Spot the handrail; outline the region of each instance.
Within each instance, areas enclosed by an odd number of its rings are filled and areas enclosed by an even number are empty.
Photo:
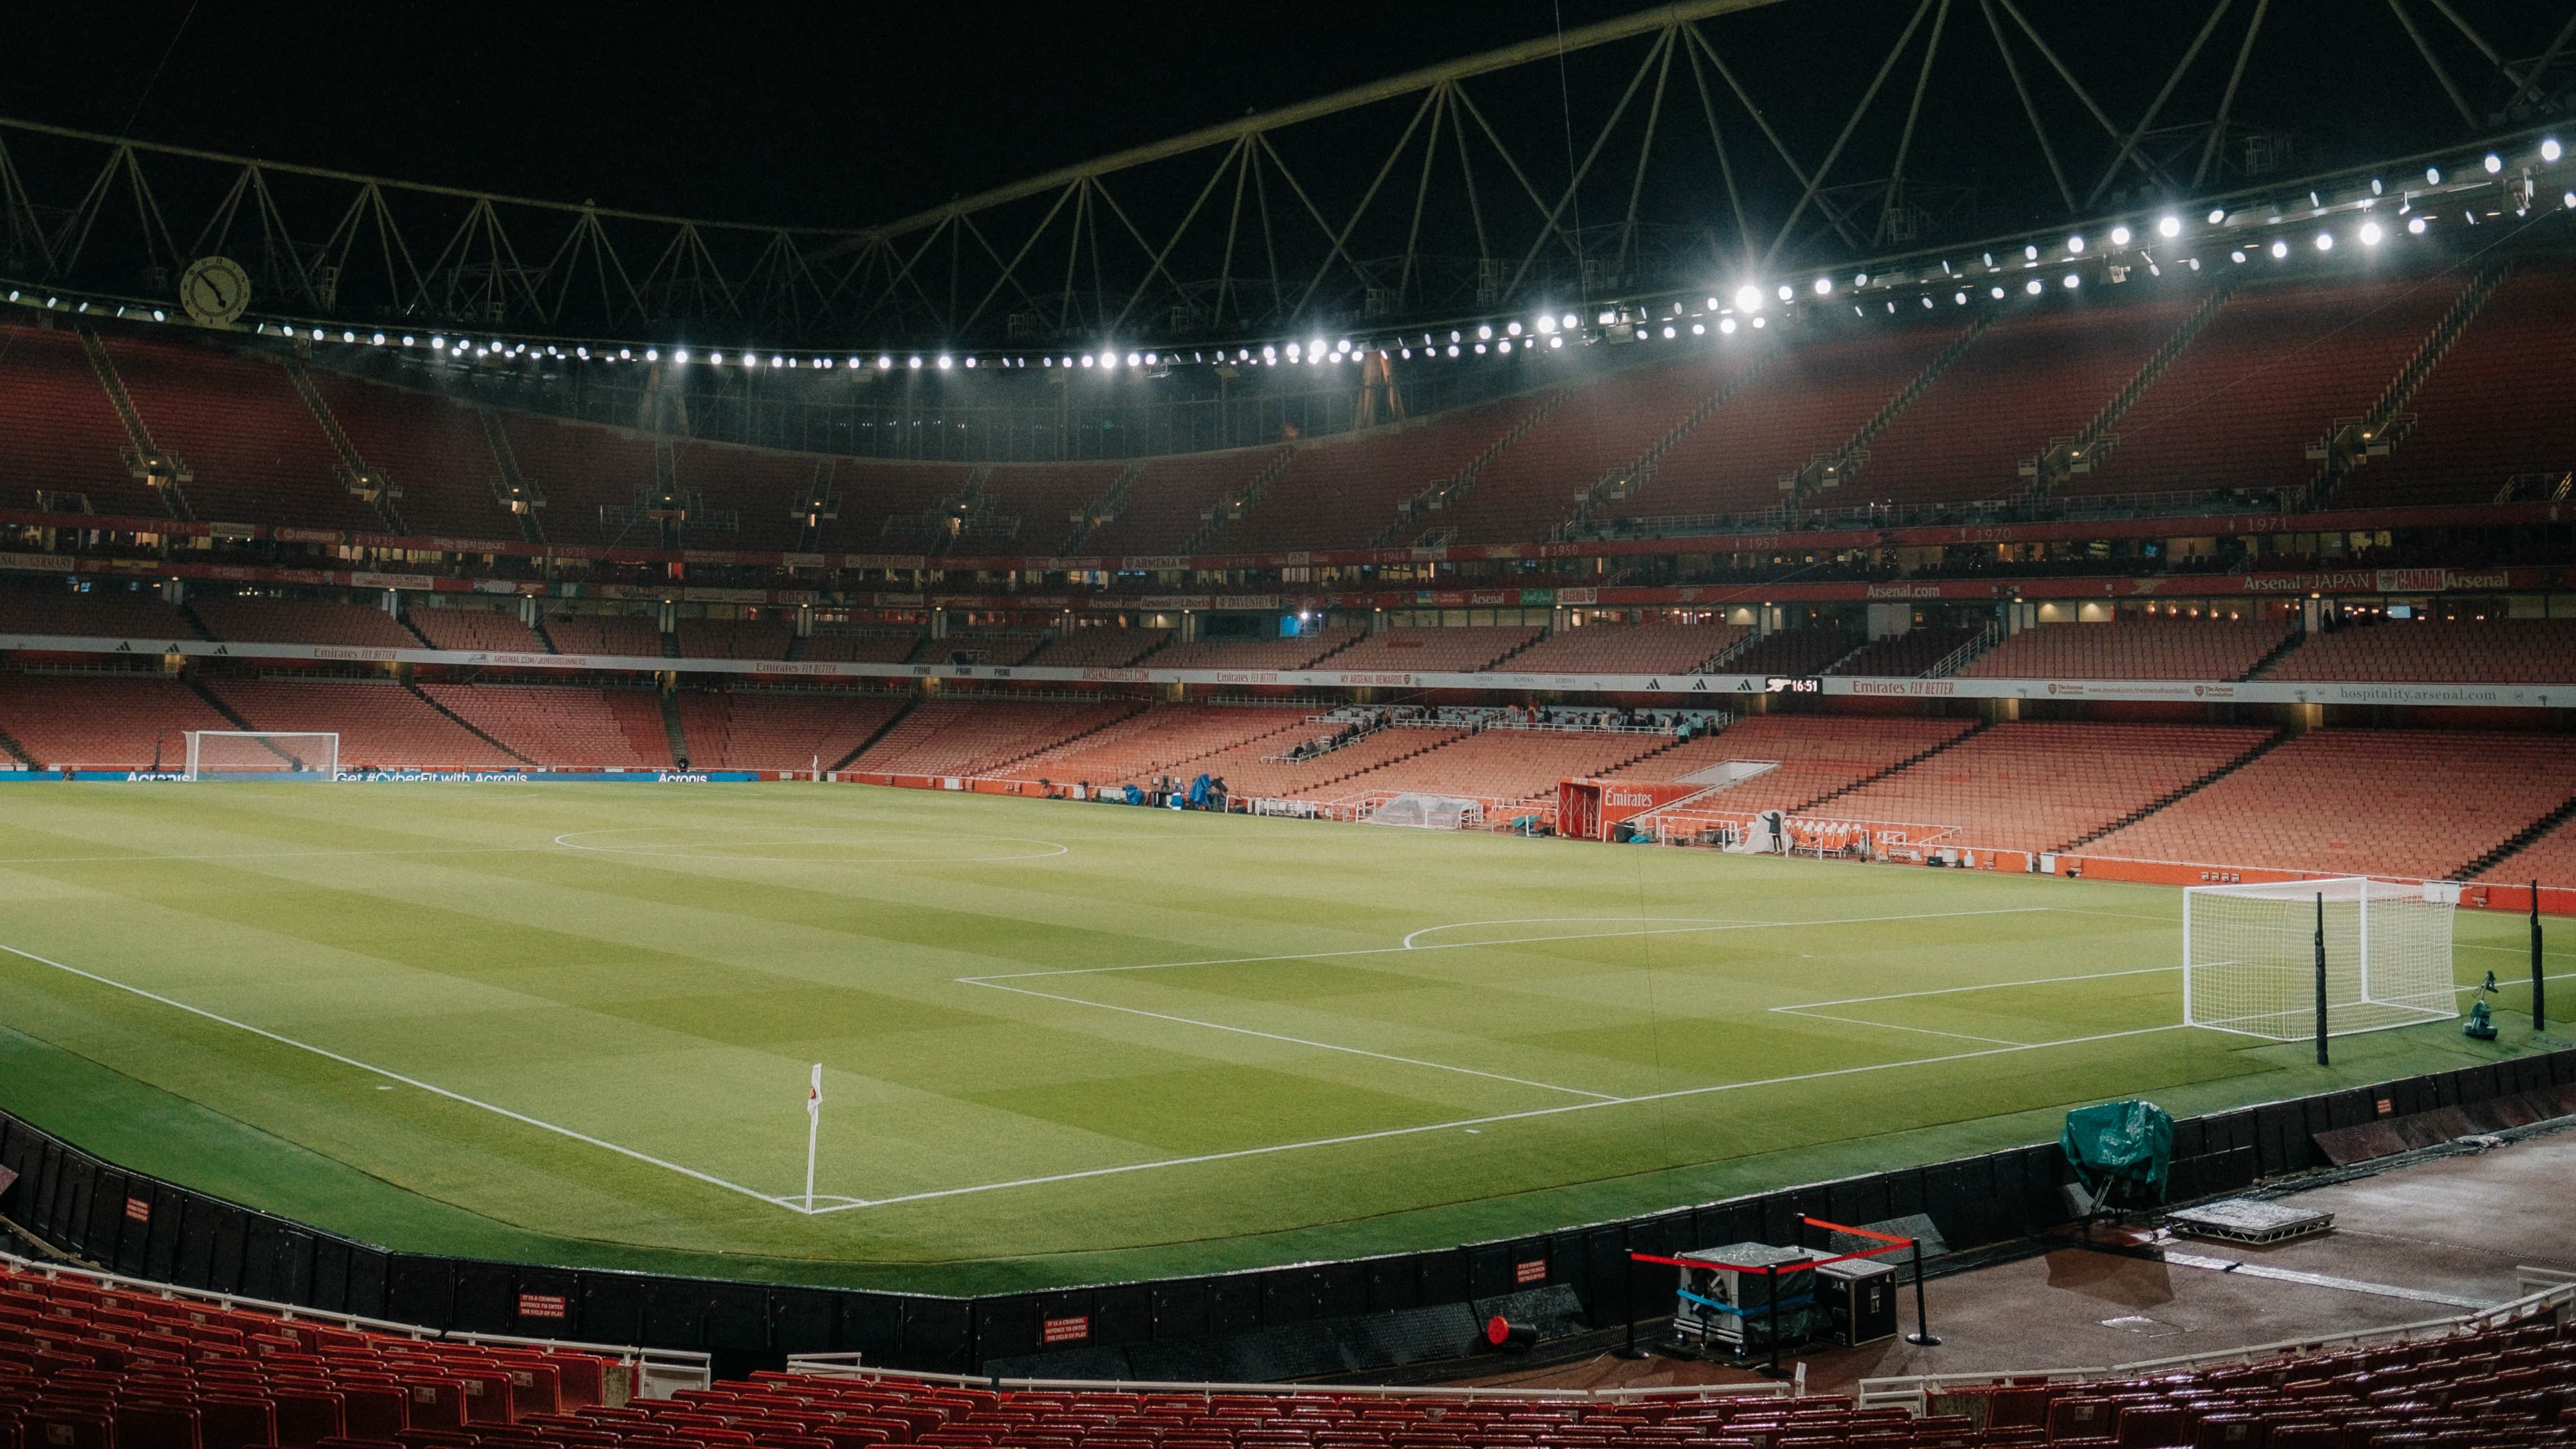
[[[2317,1353],[2387,1341],[2406,1341],[2418,1335],[2441,1337],[2470,1334],[2516,1323],[2546,1312],[2564,1319],[2576,1313],[2576,1275],[2556,1274],[2554,1270],[2517,1267],[2518,1280],[2528,1283],[2543,1273],[2561,1278],[2506,1302],[2454,1316],[2379,1327],[2328,1337],[2289,1340],[2109,1365],[2026,1370],[2000,1370],[1861,1379],[1856,1397],[1861,1408],[1903,1405],[1919,1416],[1926,1414],[1931,1394],[1963,1388],[2001,1388],[2039,1383],[2149,1376],[2162,1372]]]
[[[44,1278],[72,1278],[123,1290],[149,1293],[165,1299],[208,1303],[223,1309],[247,1308],[290,1321],[322,1323],[352,1330],[402,1336],[413,1340],[520,1346],[542,1350],[607,1357],[636,1368],[649,1379],[665,1380],[674,1388],[707,1388],[712,1380],[711,1355],[701,1352],[449,1330],[262,1299],[247,1295],[210,1292],[99,1270],[30,1259],[0,1249],[0,1268]]]
[[[1644,1388],[1552,1389],[1289,1383],[1237,1383],[1166,1380],[1023,1378],[910,1370],[863,1366],[859,1352],[787,1356],[787,1372],[843,1379],[889,1379],[1003,1390],[1084,1390],[1108,1393],[1188,1393],[1272,1397],[1336,1396],[1422,1398],[1470,1402],[1481,1399],[1512,1401],[1621,1403],[1639,1399],[1706,1400],[1784,1398],[1794,1395],[1794,1385],[1783,1381]]]

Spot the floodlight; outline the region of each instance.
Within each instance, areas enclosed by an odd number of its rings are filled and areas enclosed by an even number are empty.
[[[2562,149],[2560,142],[2553,137],[2543,139],[2540,146],[2540,154],[2543,162],[2554,163],[2561,159]]]
[[[2315,246],[2320,251],[2331,251],[2334,245],[2334,238],[2332,232],[2320,232],[2315,239]]]
[[[1505,339],[1498,342],[1496,346],[1499,352],[1507,354],[1512,351],[1513,344],[1509,339]]]
[[[1666,341],[1676,338],[1676,328],[1668,324],[1661,327],[1661,335]]]
[[[1139,362],[1139,355],[1133,351],[1126,355],[1126,365],[1131,367],[1137,366]]]
[[[1749,283],[1737,289],[1734,300],[1738,310],[1749,312],[1758,311],[1763,300],[1761,291]]]
[[[1549,346],[1551,350],[1560,349],[1563,345],[1563,335],[1554,335],[1549,338]],[[1731,321],[1725,325],[1731,328]]]
[[[2359,230],[2359,237],[2364,246],[2376,246],[2383,237],[2382,228],[2375,222],[2364,222]]]
[[[2503,164],[2501,159],[2495,152],[2489,152],[2484,157],[2482,163],[2484,170],[2490,175],[2495,175],[2500,173]]]
[[[2428,167],[2425,173],[2426,181],[2428,185],[2438,186],[2441,182],[2441,173],[2438,167]]]
[[[2221,224],[2225,220],[2226,214],[2223,208],[2213,208],[2207,215],[2208,224],[2215,225]]]
[[[1575,328],[1579,325],[1575,314],[1569,313],[1563,316],[1560,323],[1562,327],[1570,330]]]
[[[1460,347],[1455,343],[1451,343],[1446,350],[1446,355],[1451,358],[1457,358],[1460,354]]]
[[[1993,299],[2000,300],[2006,296],[2006,291],[2000,284],[1990,287],[1990,294]]]
[[[1954,302],[1959,305],[1965,305],[1968,301],[1968,294],[1963,290],[1954,294]]]
[[[2043,289],[2041,281],[2035,277],[2025,283],[2025,291],[2030,295],[2039,295]]]
[[[1722,334],[1732,335],[1736,330],[1737,324],[1731,316],[1720,320],[1719,329]]]
[[[1752,320],[1752,325],[1757,329],[1761,329],[1767,327],[1767,318],[1760,316],[1755,316]]]
[[[2086,250],[2086,240],[2080,235],[2074,235],[2069,238],[2066,244],[2066,249],[2070,255],[2080,255]]]
[[[1791,301],[1794,297],[1794,289],[1786,284],[1782,284],[1777,290],[1779,298],[1782,302]]]
[[[1816,295],[1821,296],[1830,295],[1833,289],[1833,284],[1829,278],[1819,277],[1813,282],[1813,290]]]
[[[1704,323],[1694,321],[1691,325],[1691,331],[1693,336],[1704,336],[1706,333],[1706,327]]]
[[[1481,324],[1477,330],[1478,340],[1490,340],[1493,335],[1493,330],[1490,324]]]
[[[916,355],[908,358],[907,363],[908,368],[912,370],[919,370],[923,365],[923,359]],[[1087,366],[1090,359],[1086,357],[1085,362]]]
[[[2375,177],[2371,179],[2370,187],[2373,197],[2384,195],[2384,183],[2381,178]]]
[[[1538,331],[1543,334],[1553,334],[1556,330],[1557,324],[1555,318],[1551,315],[1542,315],[1537,320],[1535,325]]]
[[[644,355],[646,361],[651,362],[658,361],[658,349],[648,348]],[[678,356],[679,361],[685,361],[685,354],[683,353]]]
[[[2178,236],[2182,225],[2178,217],[2169,215],[2160,219],[2157,225],[2158,235],[2170,239]]]
[[[2034,244],[2026,244],[2024,254],[2026,261],[2035,261],[2039,255],[2039,248]]]
[[[2078,288],[2081,283],[2080,275],[2073,273],[2067,273],[2062,280],[2062,286],[2070,290]]]
[[[2111,242],[2116,246],[2126,246],[2130,243],[2133,234],[2128,226],[2122,225],[2113,228],[2110,234]]]
[[[1707,309],[1713,311],[1720,310],[1721,306],[1718,298],[1713,296],[1708,298],[1706,303]]]
[[[944,355],[937,358],[936,366],[941,370],[947,370],[953,367],[953,358]]]
[[[1522,335],[1523,331],[1522,324],[1516,320],[1507,324],[1506,330],[1508,335],[1516,338]]]
[[[690,360],[690,354],[684,349],[674,351],[673,359],[677,364],[686,365]]]
[[[2247,262],[2247,254],[2241,249],[2231,250],[2231,260],[2239,265]]]
[[[2271,256],[2276,260],[2286,258],[2289,251],[2288,244],[2283,240],[2275,240],[2269,249]]]

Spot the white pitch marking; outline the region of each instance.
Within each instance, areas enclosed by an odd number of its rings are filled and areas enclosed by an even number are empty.
[[[1036,838],[975,835],[922,836],[915,840],[959,839],[1035,845],[1047,848],[1024,853],[955,857],[822,857],[810,852],[840,845],[870,845],[871,840],[776,841],[760,840],[734,842],[744,847],[804,847],[810,853],[793,856],[745,855],[652,849],[647,841],[642,847],[578,844],[577,836],[631,833],[653,829],[743,830],[802,829],[813,831],[831,830],[836,827],[762,826],[730,827],[645,827],[575,831],[554,836],[553,844],[567,849],[645,859],[698,859],[728,861],[840,865],[933,865],[1042,859],[1071,853],[1067,845]],[[707,841],[708,845],[722,845],[722,841]],[[679,841],[683,845],[701,842]]]
[[[1710,1085],[1596,1102],[1583,1102],[1321,1139],[1099,1168],[976,1185],[889,1196],[867,1204],[873,1208],[1024,1187],[1286,1153],[1309,1148],[1342,1145],[1553,1116],[1561,1114],[1956,1061],[2187,1029],[2180,1023],[2054,1041],[1987,1048],[1932,1057],[1857,1066],[1766,1079]],[[853,1209],[824,1208],[816,1215]]]
[[[345,1065],[528,1125],[774,1205],[790,1206],[783,1200],[708,1174],[499,1106],[168,997],[2,943],[0,951],[6,953]]]
[[[1860,1004],[2048,984],[2054,984],[2181,971],[2183,967],[2178,966],[2138,968],[2113,971],[1929,989],[1855,998],[1799,1003],[1769,1008],[1774,1011],[1800,1011],[1812,1008]]]
[[[1611,1095],[1371,1050],[1230,1025],[1222,1023],[1036,991],[1032,989],[1000,985],[989,979],[957,978],[962,982],[1057,1002],[1079,1005],[1220,1031],[1505,1082],[1609,1102],[1621,1100]]]
[[[1593,918],[1571,917],[1537,918],[1515,918],[1451,923],[1422,928],[1406,935],[1401,943],[1405,949],[1416,949],[1415,942],[1422,936],[1442,931],[1459,930],[1488,925],[1551,924],[1606,924],[1643,921],[1700,928],[1767,924],[1734,918],[1669,918],[1625,916]],[[1644,934],[1640,933],[1590,933],[1564,937],[1530,938],[1542,940],[1567,939],[1591,939],[1604,934]],[[1457,943],[1458,944],[1497,944],[1490,942]]]
[[[150,853],[110,855],[0,858],[0,866],[66,863],[157,863],[175,861],[223,861],[326,857],[360,857],[458,853],[542,853],[549,848],[542,846],[518,847],[431,847],[376,850],[326,850],[271,852],[230,852],[195,854]]]
[[[1795,1015],[1805,1018],[1880,1029],[1901,1031],[2009,1046],[2025,1046],[2029,1044],[2004,1039],[1839,1016],[1791,1007],[1773,1007],[1772,1012]]]
[[[1244,965],[1416,952],[1588,940],[1809,926],[1829,926],[2051,912],[2052,906],[1916,913],[1883,916],[1810,920],[1756,921],[1638,931],[1623,931],[1442,943],[1417,946],[1402,945],[1289,954],[991,974],[957,979],[980,984],[993,981],[1211,966]],[[1604,920],[1638,919],[1613,917]]]

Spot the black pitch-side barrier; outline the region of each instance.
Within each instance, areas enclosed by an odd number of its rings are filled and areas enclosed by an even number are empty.
[[[17,1177],[0,1190],[0,1214],[49,1244],[117,1272],[193,1288],[445,1329],[708,1351],[720,1374],[745,1372],[793,1353],[858,1352],[868,1363],[922,1370],[1044,1376],[1258,1380],[1358,1371],[1468,1353],[1488,1309],[1515,1319],[1552,1315],[1560,1328],[1663,1319],[1673,1294],[1661,1275],[1632,1272],[1632,1253],[1668,1258],[1705,1245],[1751,1241],[1797,1245],[1820,1222],[1869,1224],[1928,1214],[1953,1250],[1997,1244],[2066,1222],[2063,1158],[2053,1142],[1493,1242],[1330,1263],[970,1298],[764,1284],[432,1256],[369,1245],[123,1169],[0,1112],[0,1166]],[[2311,1133],[2576,1083],[2576,1049],[2200,1116],[2176,1122],[2170,1197],[2188,1202],[2322,1163]]]

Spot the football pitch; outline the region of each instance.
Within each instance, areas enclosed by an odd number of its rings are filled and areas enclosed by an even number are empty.
[[[2468,1042],[2448,1023],[2338,1040],[2330,1069],[2310,1049],[2180,1026],[2180,892],[2159,888],[839,786],[46,785],[0,793],[0,1105],[113,1161],[372,1242],[429,1252],[952,1292],[1082,1282],[1451,1245],[2050,1138],[2067,1106],[2145,1094],[2179,1115],[2512,1055],[2527,1048],[2525,923],[2465,909],[2457,915],[2459,981],[2505,980],[2500,1042]],[[823,1067],[813,1198],[806,1197],[808,1075]]]

